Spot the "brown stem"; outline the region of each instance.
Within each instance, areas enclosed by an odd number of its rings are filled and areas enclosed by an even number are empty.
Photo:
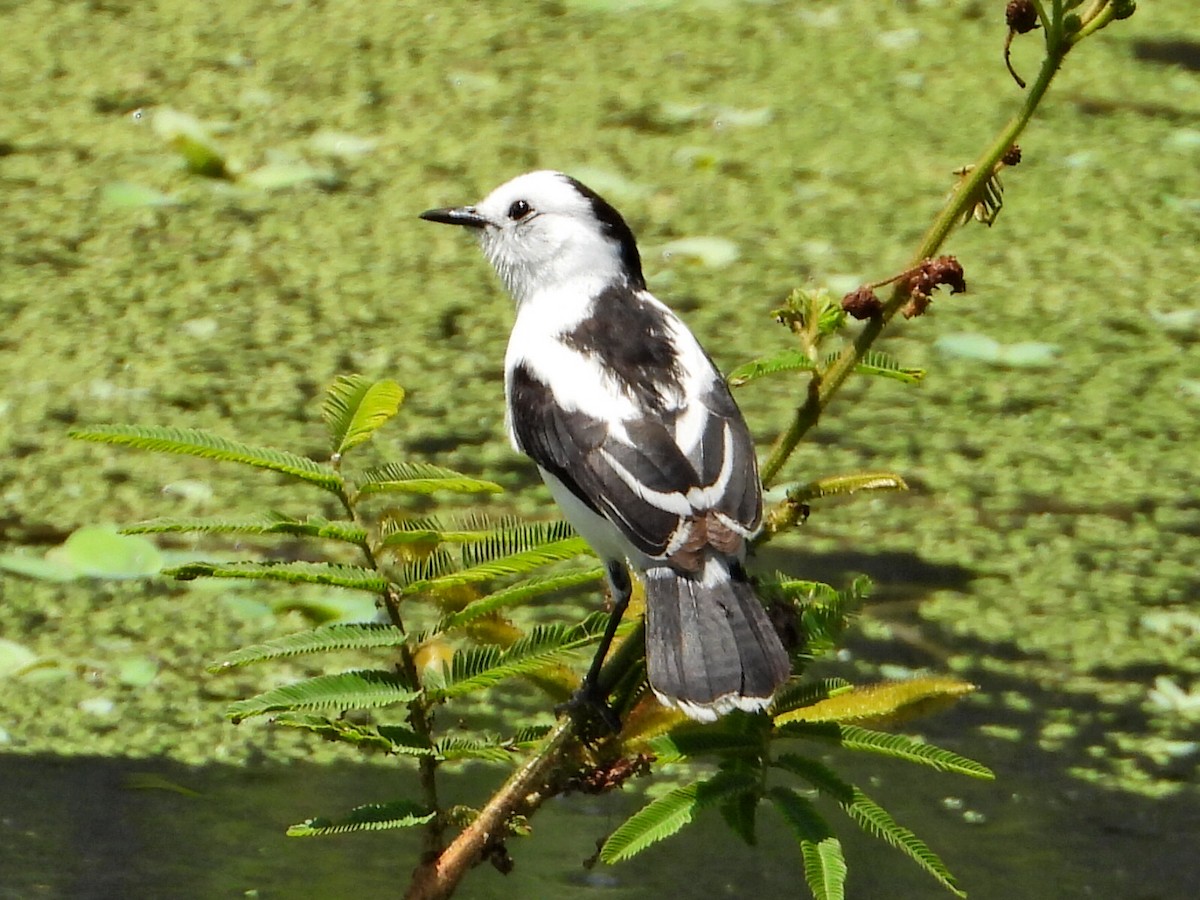
[[[424,860],[416,870],[406,896],[406,900],[441,900],[450,896],[466,873],[483,859],[486,851],[508,837],[508,823],[515,814],[528,814],[537,809],[549,794],[545,788],[565,749],[574,737],[574,726],[570,717],[564,717],[557,724],[538,753],[515,772],[475,818],[440,855]]]

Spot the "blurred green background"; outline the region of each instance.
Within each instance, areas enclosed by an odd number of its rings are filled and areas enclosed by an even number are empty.
[[[401,417],[376,438],[383,458],[425,458],[505,483],[493,510],[551,517],[555,512],[529,464],[507,447],[501,392],[510,303],[470,241],[415,216],[425,208],[476,201],[499,182],[534,167],[563,169],[607,195],[639,234],[650,287],[684,316],[723,370],[788,345],[769,313],[794,285],[836,292],[889,275],[904,263],[954,181],[953,170],[971,161],[1021,102],[1003,65],[1003,2],[690,2],[386,3],[0,2],[0,780],[19,788],[31,817],[67,782],[96,784],[62,761],[74,756],[175,765],[327,763],[334,753],[251,722],[234,729],[221,717],[226,702],[304,671],[301,666],[208,676],[202,666],[240,644],[303,626],[313,616],[363,613],[324,594],[294,602],[228,586],[175,586],[160,579],[52,581],[16,571],[29,570],[80,526],[268,507],[304,514],[313,498],[267,475],[69,441],[70,427],[111,421],[205,428],[318,456],[328,451],[317,411],[322,389],[340,372],[395,378],[410,392]],[[838,666],[860,679],[955,671],[982,689],[958,711],[913,726],[998,770],[995,785],[968,787],[988,811],[979,821],[901,773],[895,802],[914,804],[905,821],[940,851],[974,896],[1190,896],[1188,860],[1174,858],[1181,836],[1198,829],[1195,786],[1200,721],[1200,29],[1193,0],[1150,0],[1070,58],[1023,140],[1024,162],[1004,174],[1006,204],[994,228],[966,227],[948,245],[965,266],[970,292],[938,297],[926,318],[895,324],[878,347],[931,372],[921,386],[852,383],[795,456],[784,477],[794,481],[862,469],[887,469],[904,475],[909,494],[820,506],[763,564],[839,584],[868,572],[879,585]],[[765,451],[803,395],[803,381],[760,380],[737,394]],[[0,896],[83,896],[29,850],[70,827],[6,824],[25,837],[16,892]],[[169,118],[177,112],[198,121],[233,178],[188,173]],[[599,881],[555,882],[563,890],[653,894],[648,868],[608,870]],[[935,887],[889,881],[893,894],[869,888],[874,855],[850,856],[854,896],[933,896]],[[199,888],[194,867],[170,873],[180,896],[215,896],[260,885],[240,867],[221,886]],[[731,858],[781,885],[797,863],[786,849]],[[1013,64],[1030,79],[1037,72],[1037,34],[1017,39]],[[118,855],[119,864],[143,873],[128,896],[162,895],[151,887],[167,876]],[[410,863],[384,841],[365,844],[393,858],[381,877],[403,880]],[[255,833],[333,808],[264,813]],[[588,856],[592,840],[621,819],[580,827],[573,851]],[[324,858],[333,885],[348,874],[344,842]],[[711,854],[719,830],[671,853]],[[1061,888],[1037,894],[1038,877],[1059,870]],[[184,802],[172,827],[185,828],[197,805]],[[237,557],[245,548],[201,544],[210,554]]]

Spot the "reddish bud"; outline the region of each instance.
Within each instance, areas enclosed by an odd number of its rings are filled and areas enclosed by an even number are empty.
[[[1037,11],[1031,0],[1009,0],[1005,12],[1005,20],[1010,30],[1018,34],[1025,34],[1037,27],[1038,23]]]
[[[842,309],[855,319],[864,320],[877,316],[882,312],[883,304],[869,286],[862,286],[844,296],[841,303]]]

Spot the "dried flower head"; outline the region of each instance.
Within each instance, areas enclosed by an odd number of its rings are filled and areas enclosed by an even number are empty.
[[[880,315],[884,306],[870,286],[862,286],[844,296],[841,303],[842,309],[849,315],[858,320],[864,320]]]

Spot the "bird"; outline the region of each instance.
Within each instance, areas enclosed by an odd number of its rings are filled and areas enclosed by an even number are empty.
[[[790,675],[790,659],[745,569],[746,549],[762,522],[762,490],[750,431],[724,379],[685,323],[647,289],[635,235],[617,210],[597,193],[569,175],[549,170],[525,173],[497,187],[476,205],[426,210],[421,219],[470,229],[517,306],[505,357],[506,430],[514,448],[530,457],[568,520],[603,561],[614,610],[577,697],[607,707],[596,686],[601,666],[632,593],[631,571],[637,574],[645,592],[645,658],[649,684],[659,702],[706,723],[735,710],[762,711]]]

